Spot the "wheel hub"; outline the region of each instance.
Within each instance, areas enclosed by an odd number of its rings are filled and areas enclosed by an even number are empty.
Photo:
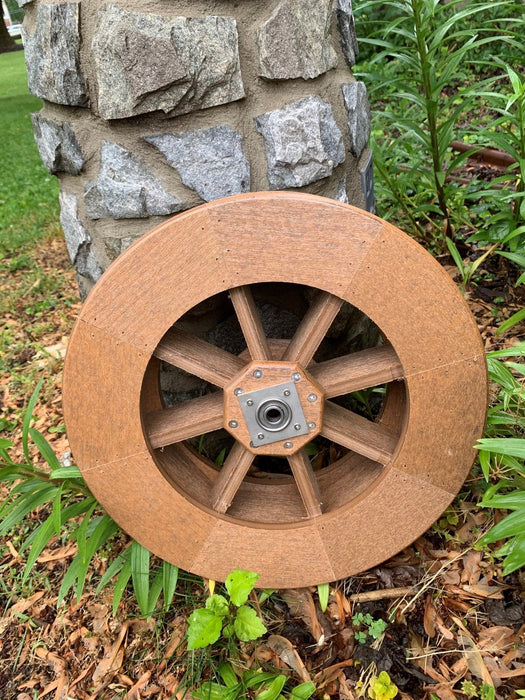
[[[299,364],[295,363],[272,361],[251,362],[224,390],[225,413],[225,428],[239,441],[254,454],[288,455],[295,452],[313,439],[321,431],[324,395],[322,390]]]

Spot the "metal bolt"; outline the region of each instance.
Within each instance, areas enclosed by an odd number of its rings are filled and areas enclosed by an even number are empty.
[[[308,428],[310,429],[314,429],[316,426],[315,422],[309,422],[308,424]]]
[[[255,371],[254,369],[253,376],[258,379],[262,377],[263,373],[260,369],[256,369]]]
[[[297,431],[301,429],[301,425],[299,424],[295,424],[294,427],[295,430]]]
[[[292,448],[293,447],[293,443],[291,442],[285,442],[284,445],[285,448],[288,449]]]
[[[263,440],[265,436],[264,435],[263,433],[259,433],[257,436],[257,437],[259,440]]]
[[[239,387],[234,390],[234,394],[237,396],[242,395],[240,394],[244,393],[242,388]]]
[[[300,373],[293,373],[292,376],[293,381],[296,382],[300,381],[301,377]]]
[[[254,402],[252,401],[254,400],[249,399],[249,401],[248,399],[246,403],[247,405],[248,406],[252,406]]]
[[[234,420],[230,420],[228,424],[230,428],[237,428],[238,426],[238,422]]]
[[[286,390],[283,392],[285,396],[290,396],[290,392],[291,394],[290,390]]]
[[[317,395],[313,393],[311,394],[309,394],[308,397],[307,396],[309,402],[315,402],[317,399]]]

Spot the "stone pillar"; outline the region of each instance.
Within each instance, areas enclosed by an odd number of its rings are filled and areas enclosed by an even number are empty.
[[[109,263],[135,239],[170,215],[206,201],[251,190],[292,189],[315,193],[371,209],[371,155],[367,145],[371,123],[365,85],[354,80],[350,70],[355,60],[357,45],[350,0],[147,0],[52,2],[48,0],[18,0],[25,10],[24,37],[30,92],[44,100],[43,110],[33,116],[36,141],[46,168],[60,178],[61,219],[68,249],[77,271],[81,293],[84,297]]]

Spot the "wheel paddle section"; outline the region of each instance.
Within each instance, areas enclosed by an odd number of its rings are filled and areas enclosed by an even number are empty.
[[[299,587],[343,578],[374,566],[410,544],[441,515],[461,486],[474,460],[473,446],[482,433],[488,399],[484,352],[477,329],[465,302],[446,273],[424,249],[395,227],[360,209],[315,196],[293,193],[251,193],[213,202],[174,217],[142,237],[112,264],[87,299],[69,344],[64,379],[64,399],[67,427],[73,454],[93,494],[121,527],[154,553],[184,569],[218,581],[236,567],[257,571],[263,587]],[[223,318],[228,304],[243,344],[236,349],[201,327],[196,333],[186,321],[210,309]],[[270,331],[265,312],[267,295],[288,319],[292,296],[305,302],[292,333]],[[161,388],[162,366],[201,383],[198,396],[178,395],[169,402]],[[350,338],[356,310],[377,333],[372,346],[356,348],[331,341],[336,327]],[[370,411],[370,397],[381,405]]]

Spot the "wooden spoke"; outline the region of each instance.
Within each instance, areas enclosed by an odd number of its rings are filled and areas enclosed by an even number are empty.
[[[322,506],[321,495],[315,474],[311,466],[309,458],[304,447],[292,455],[287,458],[307,513],[310,518],[314,518],[322,514]]]
[[[146,431],[153,448],[158,448],[188,439],[204,433],[219,429],[223,426],[223,399],[222,392],[216,392],[146,415]]]
[[[212,506],[218,513],[225,513],[230,506],[240,486],[254,459],[254,455],[246,449],[240,443],[235,442],[227,458],[224,463],[212,489]]]
[[[371,421],[331,402],[327,401],[325,405],[321,434],[327,438],[355,452],[380,463],[387,464],[392,458],[398,438],[392,431],[380,424]]]
[[[326,398],[337,396],[390,382],[403,377],[403,369],[391,345],[385,345],[353,353],[311,366],[308,373],[324,388]]]
[[[222,388],[229,384],[233,377],[243,369],[245,363],[236,356],[201,339],[177,328],[172,328],[163,338],[153,353],[156,357]]]
[[[250,289],[247,285],[230,289],[230,296],[250,353],[252,360],[266,360],[270,359],[270,353],[260,317],[256,308],[255,303]]]
[[[300,324],[283,356],[283,361],[294,361],[307,367],[335,318],[343,302],[338,297],[326,292],[319,292]]]

